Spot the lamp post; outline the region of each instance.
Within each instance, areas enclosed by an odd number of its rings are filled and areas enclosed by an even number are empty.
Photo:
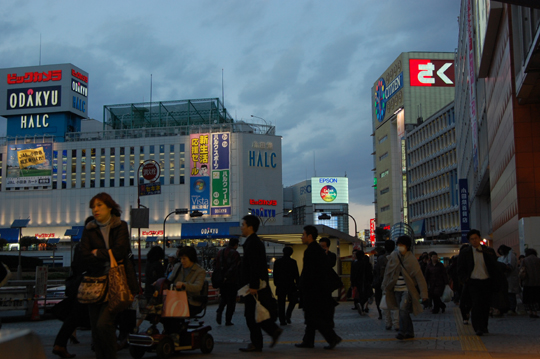
[[[16,220],[12,223],[11,228],[18,228],[19,230],[19,257],[17,275],[17,279],[20,280],[22,279],[22,275],[21,254],[21,246],[22,232],[22,228],[26,228],[30,220],[31,219],[18,219],[20,220]]]
[[[277,213],[274,217],[274,218],[278,216],[276,215],[283,214],[284,214],[284,217],[291,213],[292,212],[292,208],[291,210],[288,210],[283,212]],[[269,219],[273,217],[270,217],[266,218],[266,220],[262,221],[261,221],[263,226],[267,223]]]
[[[264,120],[265,125],[268,126],[268,125],[267,121],[263,118],[258,116],[251,115],[251,117],[261,119],[263,122]]]
[[[357,223],[353,216],[345,212],[331,212],[331,215],[324,213],[317,218],[320,220],[328,220],[332,218],[330,217],[333,216],[344,216],[346,215],[353,219],[355,227],[355,233],[354,237],[357,238],[358,232],[357,227]]]
[[[177,215],[186,214],[189,212],[187,208],[183,208],[179,209],[176,209],[168,214],[165,218],[163,224],[163,249],[165,252],[166,244],[166,239],[165,232],[166,226],[165,228],[166,222],[166,221],[170,215],[174,214]]]

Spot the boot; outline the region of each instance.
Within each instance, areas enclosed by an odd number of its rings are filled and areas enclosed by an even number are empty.
[[[52,353],[59,356],[61,358],[73,358],[77,355],[68,353],[66,348],[58,345],[55,345],[53,348]]]

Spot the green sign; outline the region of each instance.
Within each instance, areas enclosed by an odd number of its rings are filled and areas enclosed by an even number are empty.
[[[215,171],[212,171],[212,206],[217,207],[226,206],[230,206],[230,174],[229,170],[219,170]]]

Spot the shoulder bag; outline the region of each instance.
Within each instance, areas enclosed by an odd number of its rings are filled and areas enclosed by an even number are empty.
[[[77,298],[80,303],[85,304],[93,304],[102,302],[104,300],[107,289],[108,283],[108,275],[104,275],[98,277],[84,276],[78,288]]]
[[[134,299],[128,284],[125,268],[124,264],[118,265],[111,251],[109,248],[109,252],[111,267],[108,275],[109,277],[108,309],[112,313],[118,313],[130,307]]]

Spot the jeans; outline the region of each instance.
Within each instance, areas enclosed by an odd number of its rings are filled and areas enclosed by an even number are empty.
[[[386,309],[384,310],[383,310],[385,321],[386,326],[391,328],[393,325],[395,329],[399,329],[399,315],[398,310],[392,310]]]
[[[411,299],[409,295],[408,291],[395,291],[394,293],[397,303],[399,307],[399,334],[406,336],[414,336],[414,329],[412,320],[410,316],[410,310],[412,307]]]

